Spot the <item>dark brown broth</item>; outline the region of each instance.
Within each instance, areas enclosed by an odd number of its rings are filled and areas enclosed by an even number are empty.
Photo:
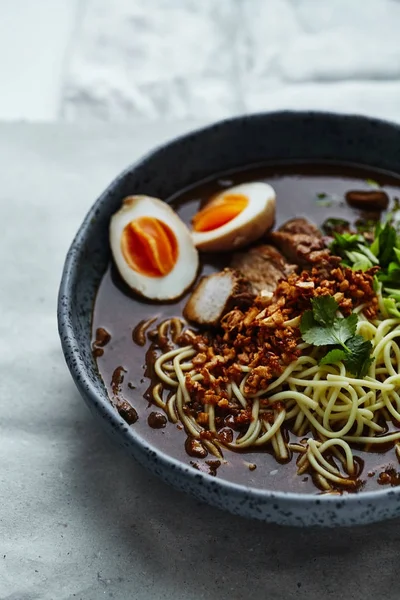
[[[111,399],[117,394],[120,400],[127,400],[137,412],[138,419],[133,426],[142,437],[171,456],[195,467],[224,479],[258,488],[265,488],[284,491],[317,492],[310,476],[297,476],[294,461],[282,465],[267,451],[253,451],[237,453],[225,450],[224,457],[228,462],[220,465],[209,455],[204,459],[190,457],[185,450],[186,433],[181,427],[168,422],[165,427],[153,428],[148,426],[148,417],[156,408],[144,398],[150,382],[146,375],[146,351],[149,346],[141,347],[132,341],[132,331],[139,322],[157,316],[162,320],[170,316],[181,316],[187,296],[174,303],[164,304],[153,304],[137,297],[124,284],[110,264],[101,282],[95,303],[92,326],[94,343],[97,329],[102,328],[111,334],[111,340],[101,348],[103,354],[97,356],[98,367]],[[305,164],[285,164],[274,166],[261,166],[221,175],[175,195],[169,199],[182,219],[188,223],[201,204],[219,189],[248,181],[260,180],[270,183],[275,189],[277,196],[276,226],[295,216],[304,216],[319,225],[328,217],[338,217],[353,221],[359,217],[360,213],[352,209],[343,201],[335,200],[328,206],[324,205],[332,196],[342,199],[348,190],[371,190],[367,178],[378,182],[392,199],[400,195],[400,176],[393,175],[356,166],[322,163],[313,165]],[[380,473],[392,465],[397,470],[398,463],[394,450],[390,449],[386,453],[354,451],[355,455],[365,463],[362,478],[365,483],[363,489],[381,489],[377,479]],[[229,253],[215,256],[203,255],[200,274],[207,274],[228,265],[230,258]],[[324,199],[318,199],[318,194],[327,194]]]

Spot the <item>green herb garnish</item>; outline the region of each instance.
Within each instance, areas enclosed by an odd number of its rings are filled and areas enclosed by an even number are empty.
[[[344,265],[350,267],[354,270],[360,270],[364,271],[374,266],[380,265],[378,259],[367,245],[365,239],[362,235],[348,232],[342,234],[334,233],[334,239],[330,246],[330,250],[335,254],[343,258],[342,263]]]
[[[328,207],[332,206],[332,200],[327,198],[328,199],[318,199],[316,200],[316,204],[321,207]]]
[[[328,207],[335,203],[337,204],[338,203],[343,200],[343,198],[339,196],[336,195],[323,192],[319,192],[318,194],[317,192],[315,199],[315,203],[319,206],[324,207]]]
[[[337,253],[342,250],[346,251],[359,249],[359,245],[364,243],[365,241],[364,237],[357,233],[352,233],[348,232],[340,233],[334,232],[334,240],[331,245],[330,248],[333,253]]]
[[[379,183],[373,179],[367,178],[366,181],[367,185],[368,185],[373,188],[377,188],[379,189],[381,187]]]
[[[376,226],[376,219],[366,219],[360,218],[355,222],[355,226],[358,233],[362,234],[363,233],[373,234],[374,231]]]
[[[323,230],[327,235],[331,235],[335,232],[342,233],[350,228],[350,224],[347,220],[339,218],[327,218],[322,225]]]
[[[398,308],[397,309],[396,299],[391,297],[383,299],[383,303],[384,305],[386,310],[389,315],[396,318],[400,318],[400,312]]]
[[[320,364],[333,364],[342,361],[348,370],[357,377],[361,378],[365,376],[373,360],[370,356],[372,349],[372,343],[356,333],[358,318],[357,314],[353,313],[345,318],[337,316],[339,305],[332,296],[322,296],[311,299],[312,309],[304,312],[300,324],[300,331],[304,341],[315,346],[332,346],[320,361]]]
[[[341,264],[355,270],[367,270],[373,267],[380,267],[374,276],[374,288],[376,293],[382,297],[381,309],[384,317],[393,316],[400,319],[400,220],[396,211],[400,211],[400,201],[396,199],[394,208],[387,216],[385,223],[377,222],[374,231],[372,244],[360,233],[345,232],[343,233],[333,232],[334,239],[329,248],[336,255],[342,258]]]

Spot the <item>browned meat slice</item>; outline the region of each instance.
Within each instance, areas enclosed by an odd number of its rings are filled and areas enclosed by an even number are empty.
[[[302,218],[289,220],[276,231],[269,234],[269,240],[281,250],[288,260],[303,266],[325,262],[329,259],[330,255],[329,251],[326,247],[323,239],[321,233],[315,225]]]
[[[252,248],[245,252],[235,254],[231,263],[231,267],[240,271],[251,282],[254,292],[258,294],[262,292],[273,292],[279,280],[286,277],[295,271],[297,266],[288,263],[284,256],[274,247],[268,244],[264,244]]]
[[[279,229],[279,231],[294,234],[302,234],[319,237],[319,239],[322,235],[318,227],[306,219],[300,217],[291,219],[284,223]]]
[[[250,304],[254,298],[250,282],[237,271],[227,268],[222,271],[206,277],[202,277],[200,281],[188,300],[183,312],[186,319],[197,324],[205,326],[216,326],[224,315],[233,308]]]

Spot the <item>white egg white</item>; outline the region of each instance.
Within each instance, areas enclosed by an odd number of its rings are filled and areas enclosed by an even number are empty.
[[[128,286],[141,295],[154,300],[172,300],[182,295],[184,291],[188,289],[196,277],[199,263],[198,253],[193,243],[190,232],[187,227],[169,205],[159,199],[142,195],[126,197],[120,210],[113,215],[110,222],[109,235],[111,250],[116,265],[121,276]],[[121,246],[121,241],[124,229],[130,222],[142,217],[149,217],[156,218],[170,228],[176,238],[178,249],[178,255],[175,265],[169,273],[160,277],[150,277],[136,271],[125,261]]]
[[[270,185],[263,182],[253,182],[237,185],[224,191],[213,197],[212,203],[227,195],[236,194],[245,196],[248,201],[248,205],[235,217],[225,224],[212,230],[203,232],[197,231],[192,231],[192,238],[195,246],[200,250],[207,252],[235,250],[259,239],[273,225],[275,218],[276,196],[274,189]]]

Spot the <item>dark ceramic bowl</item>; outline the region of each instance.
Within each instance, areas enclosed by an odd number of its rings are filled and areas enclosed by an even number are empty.
[[[237,118],[224,121],[174,140],[160,147],[126,170],[114,180],[93,206],[76,235],[66,259],[59,295],[58,315],[59,331],[67,364],[80,392],[93,414],[101,419],[110,433],[144,466],[170,484],[203,500],[233,513],[277,523],[301,526],[321,525],[330,526],[368,523],[400,515],[400,487],[345,496],[321,496],[254,489],[215,478],[174,459],[143,440],[133,428],[127,425],[111,405],[91,353],[91,314],[96,291],[109,259],[108,242],[109,217],[118,209],[122,198],[129,194],[144,192],[155,197],[167,197],[179,190],[216,173],[260,162],[300,159],[306,161],[326,159],[361,164],[400,173],[400,128],[393,124],[365,117],[303,112],[279,112]]]

